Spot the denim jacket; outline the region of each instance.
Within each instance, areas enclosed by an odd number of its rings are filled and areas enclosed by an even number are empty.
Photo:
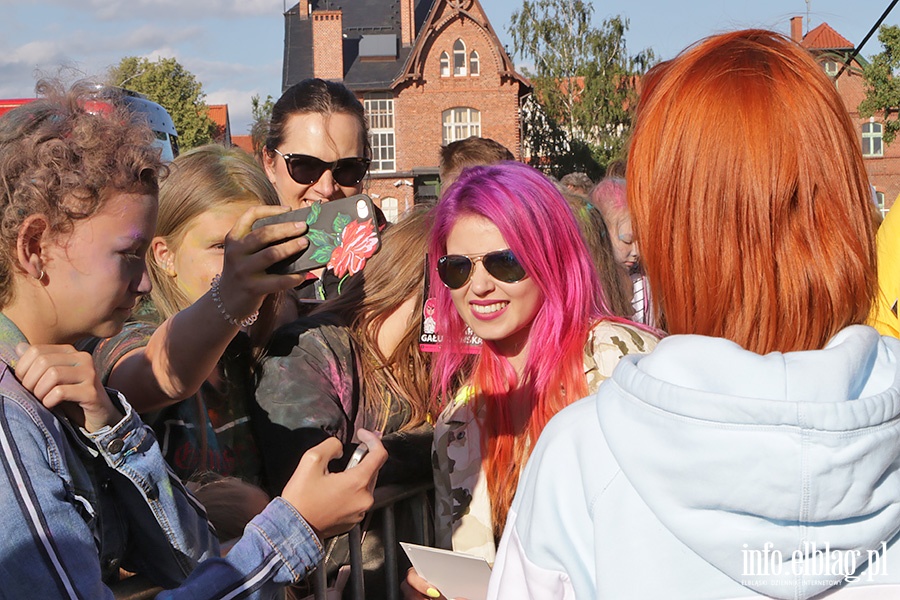
[[[156,439],[120,394],[111,391],[110,397],[125,416],[120,422],[91,433],[70,424],[59,412],[48,410],[15,380],[16,344],[26,341],[14,324],[0,313],[0,528],[5,536],[0,547],[0,598],[72,598],[97,599],[114,597],[106,584],[116,580],[120,568],[143,574],[158,585],[172,589],[162,592],[158,598],[270,598],[285,584],[300,581],[315,567],[322,553],[318,538],[294,508],[279,497],[249,524],[242,538],[224,558],[220,558],[217,539],[207,522],[203,508],[188,493],[163,460]]]

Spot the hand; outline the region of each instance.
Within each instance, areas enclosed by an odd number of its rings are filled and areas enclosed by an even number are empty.
[[[260,308],[265,297],[271,293],[286,290],[301,284],[305,278],[304,274],[275,275],[266,273],[266,269],[276,263],[300,252],[308,246],[308,241],[304,236],[308,226],[303,222],[290,222],[269,225],[253,230],[252,225],[258,219],[287,212],[289,208],[281,206],[262,205],[249,208],[237,221],[225,238],[224,263],[219,285],[221,297],[229,314],[241,318],[251,314]]]
[[[431,599],[446,600],[446,598],[434,587],[428,582],[420,576],[414,568],[409,568],[406,579],[401,585],[401,591],[405,600],[412,600]]]
[[[15,375],[22,385],[49,409],[59,406],[72,423],[92,433],[105,426],[117,424],[124,416],[114,407],[96,373],[91,355],[85,352],[80,352],[70,345],[31,345],[21,342],[16,348],[19,359],[15,369]]]
[[[339,473],[329,473],[328,462],[343,455],[343,444],[337,439],[332,437],[307,451],[303,456],[293,475],[282,492],[282,497],[295,507],[322,540],[345,532],[361,521],[374,502],[373,493],[378,472],[387,458],[387,453],[376,434],[360,428],[358,435],[360,441],[369,447],[369,452],[355,468]]]

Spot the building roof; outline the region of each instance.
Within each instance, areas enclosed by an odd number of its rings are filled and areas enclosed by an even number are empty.
[[[822,23],[804,36],[801,45],[806,48],[812,50],[853,50],[855,46],[826,23]]]
[[[232,144],[237,147],[243,150],[252,156],[253,152],[252,135],[232,135]]]
[[[312,10],[341,9],[344,39],[343,50],[344,78],[343,83],[353,90],[387,90],[405,65],[411,49],[401,47],[399,40],[401,35],[400,0],[309,0]],[[283,70],[282,91],[302,80],[313,76],[313,55],[312,20],[299,18],[299,2],[285,13],[285,51]],[[364,36],[381,36],[396,35],[398,51],[395,60],[360,60],[360,42]],[[435,0],[415,0],[414,12],[416,32],[420,31],[422,24]]]

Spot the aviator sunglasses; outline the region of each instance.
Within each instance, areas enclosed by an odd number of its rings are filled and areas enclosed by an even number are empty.
[[[453,290],[461,288],[469,281],[474,270],[475,263],[481,262],[488,273],[494,278],[505,283],[517,283],[526,277],[526,272],[516,258],[511,250],[506,249],[472,257],[464,255],[445,255],[438,260],[437,269],[439,277],[446,287]]]
[[[359,184],[368,171],[370,159],[359,157],[342,158],[332,162],[327,162],[313,156],[292,153],[284,154],[277,149],[271,149],[284,159],[288,173],[295,182],[302,185],[310,185],[319,180],[326,170],[330,170],[335,181],[340,185],[346,187],[353,187]]]

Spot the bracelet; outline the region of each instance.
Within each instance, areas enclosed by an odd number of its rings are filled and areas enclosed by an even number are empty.
[[[233,317],[226,309],[220,295],[220,281],[221,277],[218,273],[212,280],[211,289],[213,301],[221,314],[228,323],[244,328],[248,327],[256,322],[259,316],[259,310],[255,311],[247,317],[240,319]]]

